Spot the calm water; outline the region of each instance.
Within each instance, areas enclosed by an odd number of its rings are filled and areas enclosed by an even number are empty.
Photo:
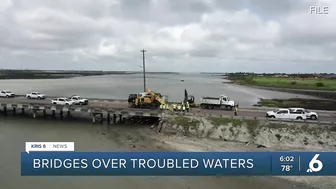
[[[89,98],[109,98],[126,99],[130,93],[137,93],[143,91],[143,78],[141,74],[136,74],[134,75],[111,75],[99,76],[81,77],[66,79],[16,80],[0,80],[0,89],[8,89],[17,94],[24,94],[33,91],[38,91],[48,95],[57,96],[81,95],[81,96]],[[187,89],[189,94],[193,94],[198,102],[201,96],[213,96],[215,97],[224,94],[228,95],[230,99],[237,101],[242,106],[251,106],[257,102],[259,98],[289,98],[298,96],[303,97],[306,96],[280,92],[270,91],[229,84],[222,84],[223,80],[219,77],[209,76],[196,74],[182,75],[172,75],[164,74],[160,75],[150,74],[147,77],[147,87],[155,91],[168,96],[170,101],[181,101],[184,97],[184,89]],[[184,83],[180,81],[184,79]]]

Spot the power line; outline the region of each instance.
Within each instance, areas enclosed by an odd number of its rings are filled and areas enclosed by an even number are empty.
[[[143,57],[143,67],[142,65],[143,71],[143,80],[144,88],[144,92],[146,92],[146,77],[145,62],[145,54],[146,50],[144,49],[141,50]]]

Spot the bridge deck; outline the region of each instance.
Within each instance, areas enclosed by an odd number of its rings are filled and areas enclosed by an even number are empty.
[[[23,103],[0,103],[0,111],[4,111],[6,115],[8,111],[12,110],[14,115],[16,112],[21,110],[22,114],[26,110],[33,114],[34,119],[39,112],[43,112],[43,115],[46,116],[47,112],[51,112],[54,118],[56,113],[59,113],[60,117],[63,118],[63,114],[67,113],[69,117],[71,113],[85,113],[92,116],[93,123],[95,121],[97,116],[101,123],[104,119],[104,115],[107,116],[106,119],[109,123],[111,120],[111,114],[113,117],[112,119],[115,123],[118,116],[120,121],[124,117],[142,117],[161,118],[166,116],[175,115],[179,115],[185,114],[180,112],[177,112],[157,110],[144,109],[128,108],[129,107],[124,108],[116,106],[115,107],[107,106],[82,106],[78,105],[68,106],[45,104]],[[218,111],[215,113],[209,112],[191,111],[193,112],[185,113],[186,116],[208,117],[221,117],[234,119],[247,120],[255,120],[277,122],[309,123],[319,125],[336,125],[336,122],[332,119],[328,120],[288,120],[267,118],[263,117],[251,116],[234,116],[226,115],[222,113],[224,111]]]
[[[112,108],[108,106],[95,107],[83,106],[67,106],[57,105],[35,104],[5,104],[1,103],[0,106],[1,109],[5,108],[12,109],[24,109],[34,111],[47,110],[51,111],[76,112],[93,113],[91,114],[106,113],[115,114],[127,116],[133,116],[152,117],[161,117],[161,111],[159,110],[142,109],[124,108]]]

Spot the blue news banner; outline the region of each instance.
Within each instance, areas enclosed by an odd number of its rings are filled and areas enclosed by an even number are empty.
[[[24,176],[73,176],[88,175],[97,176],[101,175],[128,176],[134,175],[143,176],[152,176],[156,175],[169,176],[196,176],[229,175],[233,176],[244,175],[282,175],[286,176],[295,175],[336,175],[336,152],[30,152],[32,153],[21,152],[21,175]]]

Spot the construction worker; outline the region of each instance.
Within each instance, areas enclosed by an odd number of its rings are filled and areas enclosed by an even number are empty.
[[[163,106],[165,105],[161,104],[160,105],[160,110],[163,110]]]
[[[175,102],[173,105],[173,110],[176,111],[177,106]]]
[[[178,104],[177,107],[177,111],[181,111],[181,104]]]
[[[183,103],[182,105],[182,110],[184,115],[185,113],[186,107]]]
[[[187,100],[186,104],[186,108],[187,112],[189,112],[190,106],[189,102]]]
[[[237,116],[238,116],[238,105],[235,105],[234,108],[234,115]]]

